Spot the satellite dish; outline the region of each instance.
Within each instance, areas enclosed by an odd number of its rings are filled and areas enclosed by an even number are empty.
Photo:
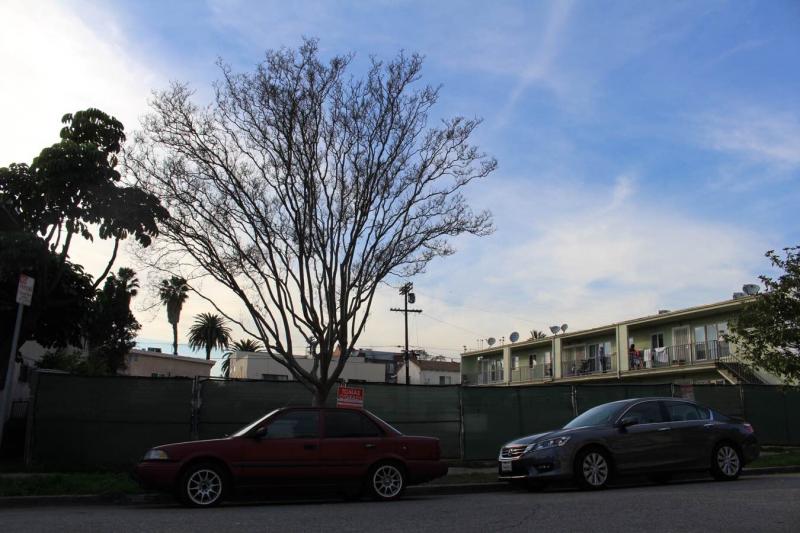
[[[560,331],[561,328],[558,326],[551,326],[550,329],[551,333],[556,334]]]
[[[568,325],[566,324],[562,324],[560,328],[562,332],[566,332]]]
[[[515,343],[519,338],[519,333],[515,331],[510,334],[509,339],[512,343]]]
[[[733,299],[738,299],[746,297],[746,294],[742,292],[734,292],[732,296]]]
[[[492,346],[496,343],[496,339],[493,337],[489,337],[487,340],[487,344],[490,346]]]
[[[742,290],[746,295],[753,296],[758,294],[760,290],[759,286],[755,284],[747,284],[743,285]]]

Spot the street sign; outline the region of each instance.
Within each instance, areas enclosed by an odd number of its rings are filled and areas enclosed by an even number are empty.
[[[16,298],[16,303],[30,307],[34,288],[35,279],[26,275],[22,274],[20,276]]]
[[[337,392],[337,407],[363,408],[364,394],[364,388],[342,386],[340,385]]]

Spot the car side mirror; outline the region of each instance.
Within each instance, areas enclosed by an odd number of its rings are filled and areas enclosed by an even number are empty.
[[[633,425],[637,424],[637,419],[633,417],[625,417],[623,418],[617,422],[616,427],[622,429],[626,428]]]

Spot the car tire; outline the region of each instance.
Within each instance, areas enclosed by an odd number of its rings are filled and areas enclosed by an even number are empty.
[[[227,495],[230,483],[227,473],[223,467],[212,463],[198,463],[189,466],[183,473],[180,479],[178,489],[178,499],[184,505],[192,507],[207,508],[219,505]]]
[[[604,450],[592,447],[581,451],[578,455],[575,462],[575,478],[579,486],[584,489],[595,490],[605,489],[612,475],[612,466],[609,454]]]
[[[402,466],[394,462],[382,462],[375,465],[370,469],[367,480],[366,485],[373,498],[382,501],[388,501],[398,499],[402,494],[406,487],[406,475]]]
[[[714,478],[719,481],[730,481],[735,480],[740,476],[743,465],[742,454],[738,447],[731,443],[727,442],[721,442],[714,449],[711,460],[711,473]]]

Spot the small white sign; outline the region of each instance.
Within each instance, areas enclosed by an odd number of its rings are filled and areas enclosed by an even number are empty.
[[[31,304],[34,287],[35,279],[23,274],[20,276],[16,298],[16,302],[29,307]]]

